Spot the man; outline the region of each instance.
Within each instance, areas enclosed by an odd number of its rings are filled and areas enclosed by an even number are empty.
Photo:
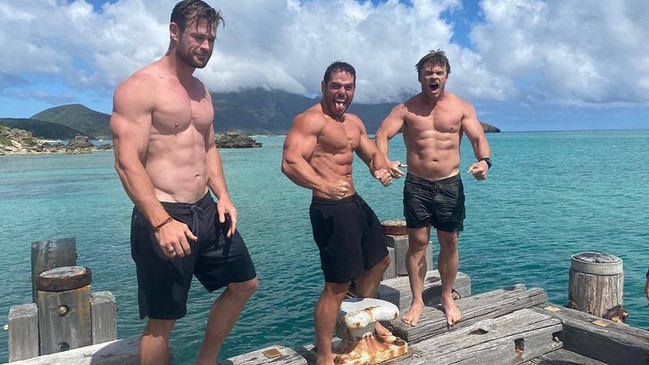
[[[459,265],[458,243],[465,216],[463,185],[460,176],[460,143],[462,134],[467,134],[478,162],[473,163],[468,170],[478,180],[484,180],[491,164],[490,149],[473,106],[445,89],[450,71],[450,65],[443,51],[431,51],[418,62],[416,66],[421,92],[395,107],[385,119],[376,134],[375,140],[380,153],[388,160],[388,141],[399,132],[403,133],[407,156],[407,164],[403,165],[398,161],[390,162],[392,176],[398,178],[404,174],[398,167],[408,167],[403,195],[404,213],[408,229],[409,247],[406,260],[412,294],[412,304],[401,319],[412,326],[417,324],[424,305],[422,294],[426,270],[425,252],[430,236],[431,226],[436,228],[440,249],[438,261],[438,267],[442,283],[441,303],[450,327],[461,319],[461,314],[454,302],[452,291]]]
[[[169,30],[170,46],[162,58],[138,71],[118,86],[115,92],[110,127],[113,137],[116,169],[126,192],[134,204],[131,229],[131,251],[137,270],[140,318],[149,317],[139,343],[140,364],[166,364],[168,357],[168,340],[175,321],[186,314],[187,293],[194,275],[209,292],[227,287],[216,300],[209,313],[205,336],[195,364],[214,364],[223,341],[233,326],[246,302],[256,290],[258,284],[255,269],[243,240],[236,229],[237,213],[228,194],[219,153],[215,145],[213,126],[214,111],[209,91],[193,74],[196,68],[204,68],[212,54],[218,25],[222,19],[220,13],[201,0],[185,0],[176,4],[172,12]],[[219,200],[216,204],[210,192]]]
[[[354,96],[356,76],[354,68],[345,62],[334,62],[327,69],[321,84],[322,96],[321,101],[295,117],[292,125],[285,139],[283,151],[282,172],[297,185],[313,190],[310,215],[314,238],[319,249],[325,284],[324,289],[316,305],[314,317],[317,355],[316,365],[334,365],[331,343],[340,306],[350,287],[350,283],[355,279],[355,294],[361,297],[374,297],[380,281],[390,262],[381,224],[372,210],[355,191],[352,175],[353,151],[368,165],[373,176],[385,186],[391,184],[392,178],[378,152],[368,136],[364,124],[357,116],[346,112]],[[395,341],[390,332],[379,324],[376,328],[378,340]]]

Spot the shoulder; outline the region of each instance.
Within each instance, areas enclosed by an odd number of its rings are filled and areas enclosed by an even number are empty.
[[[115,91],[115,96],[117,97],[123,94],[129,95],[135,93],[139,94],[148,91],[154,90],[157,86],[159,82],[159,77],[152,73],[147,68],[137,71],[118,85]]]
[[[317,104],[295,116],[291,130],[298,130],[304,132],[310,132],[314,133],[323,129],[325,125],[326,121],[324,113],[319,109],[319,105]]]

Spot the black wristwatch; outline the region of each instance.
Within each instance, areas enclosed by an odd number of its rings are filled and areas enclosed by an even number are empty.
[[[485,157],[483,158],[481,158],[477,161],[485,161],[487,163],[488,167],[488,169],[490,169],[492,165],[492,163],[490,159],[491,158]]]

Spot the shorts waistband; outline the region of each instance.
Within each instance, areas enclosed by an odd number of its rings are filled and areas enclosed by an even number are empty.
[[[415,182],[420,183],[438,184],[442,185],[448,183],[452,183],[461,180],[461,175],[459,173],[453,176],[452,176],[438,180],[430,180],[420,177],[409,172],[406,175],[406,180]]]
[[[214,201],[208,191],[204,196],[204,197],[193,203],[166,202],[161,202],[161,203],[167,212],[172,215],[177,214],[181,215],[186,214],[192,210],[192,207],[202,208],[209,204],[213,204]]]
[[[334,200],[318,197],[313,196],[312,199],[312,204],[325,205],[338,205],[357,202],[363,199],[357,194],[359,193],[355,193],[352,195],[344,198],[340,200]]]

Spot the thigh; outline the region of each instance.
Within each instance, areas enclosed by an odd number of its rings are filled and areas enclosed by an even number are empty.
[[[362,236],[360,211],[355,204],[339,204],[322,206],[312,205],[310,209],[310,215],[314,239],[320,252],[321,266],[326,282],[339,283],[344,283],[360,275],[365,271],[361,243]]]
[[[136,266],[138,289],[138,300],[141,318],[148,317],[152,319],[178,319],[186,315],[186,308],[187,294],[190,288],[194,264],[193,256],[170,258],[163,254],[146,219],[135,209],[132,216],[131,239],[131,253]]]

